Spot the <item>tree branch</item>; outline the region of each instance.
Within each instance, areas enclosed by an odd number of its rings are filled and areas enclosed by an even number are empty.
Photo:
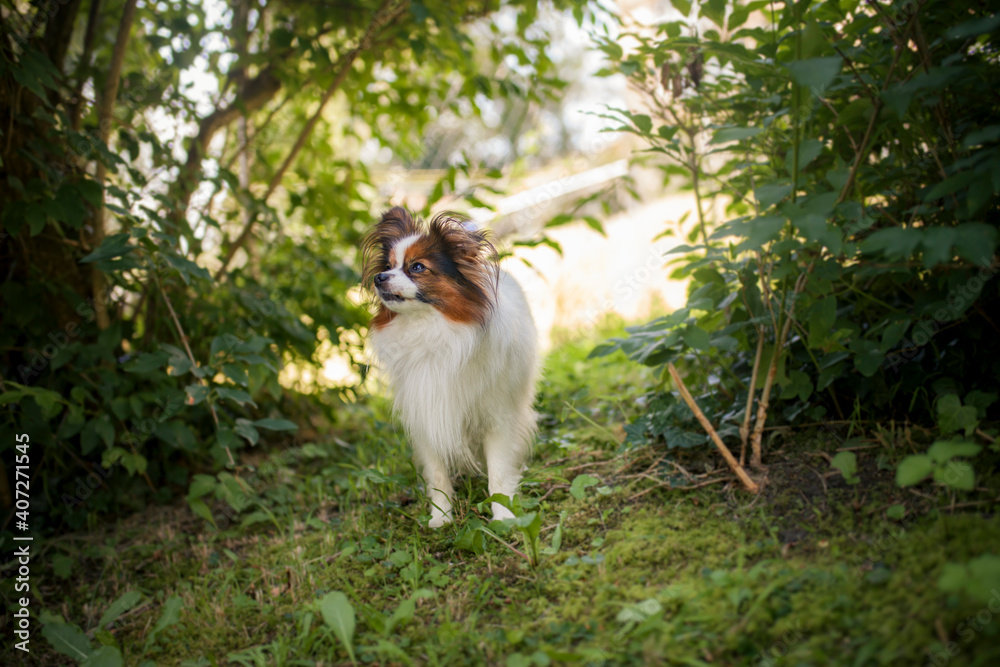
[[[71,127],[75,130],[79,130],[83,103],[82,89],[87,77],[87,69],[90,64],[97,24],[99,21],[101,0],[91,0],[85,33],[82,53],[78,62],[74,92],[74,100],[70,111]]]
[[[137,0],[126,0],[119,24],[109,69],[98,112],[98,129],[103,140],[107,143],[113,122],[112,112],[116,100],[126,47],[130,34],[136,8]],[[93,230],[90,242],[92,248],[100,247],[105,235],[105,208],[102,202],[95,212]],[[104,275],[94,263],[92,270],[92,293],[96,303],[103,303],[102,296],[105,284]],[[103,330],[109,326],[110,322],[106,307],[95,308],[98,327]],[[99,159],[96,165],[95,181],[103,187],[106,174],[106,167],[103,161]]]
[[[56,69],[61,72],[67,51],[69,47],[81,0],[69,0],[69,2],[60,3],[62,7],[52,14],[46,24],[43,39],[43,47]],[[39,7],[46,6],[50,3],[39,3]],[[45,13],[40,10],[39,13]]]
[[[682,398],[694,414],[698,421],[706,431],[730,467],[743,484],[746,489],[753,493],[759,493],[759,485],[751,479],[747,472],[734,457],[699,407],[686,387],[672,363],[667,363],[669,373],[674,381]]]
[[[408,6],[408,1],[395,4],[395,0],[385,0],[376,13],[358,44],[339,59],[338,71],[331,84],[325,92],[316,111],[303,128],[283,163],[272,177],[262,199],[265,203],[280,184],[284,175],[305,144],[322,114],[324,107],[346,79],[355,60],[360,54],[368,49],[379,32],[398,18]],[[251,233],[256,217],[249,219],[228,249],[221,265],[214,278],[218,280],[226,275],[228,267],[236,253],[247,241]]]
[[[225,108],[218,109],[201,120],[198,133],[192,141],[186,162],[182,168],[175,185],[176,195],[179,202],[174,212],[175,223],[179,223],[187,213],[188,204],[200,178],[202,170],[201,163],[210,141],[217,131],[245,114],[249,114],[264,106],[281,89],[281,83],[275,76],[271,68],[267,67],[253,79],[247,81],[240,96]]]

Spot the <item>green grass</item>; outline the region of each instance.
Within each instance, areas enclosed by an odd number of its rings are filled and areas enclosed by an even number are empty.
[[[541,433],[533,463],[524,480],[522,513],[536,516],[538,564],[529,564],[530,542],[519,529],[487,524],[485,481],[465,478],[458,486],[457,523],[435,532],[425,528],[428,513],[403,439],[388,419],[384,400],[345,407],[342,423],[324,438],[280,452],[240,475],[253,490],[230,525],[216,503],[217,530],[183,506],[154,510],[87,534],[52,539],[43,553],[35,606],[49,623],[64,620],[89,632],[90,645],[115,644],[130,665],[330,665],[358,663],[450,665],[647,664],[710,665],[993,665],[1000,657],[1000,592],[990,612],[988,590],[973,596],[943,592],[937,583],[948,564],[1000,551],[1000,521],[977,505],[972,513],[938,511],[943,502],[927,484],[915,495],[896,488],[877,451],[859,450],[863,487],[849,487],[795,437],[765,457],[772,466],[765,493],[754,499],[726,481],[684,491],[661,484],[678,475],[672,451],[657,445],[622,451],[622,423],[643,411],[642,395],[656,380],[650,371],[617,358],[586,360],[592,341],[565,343],[550,355],[539,399]],[[675,461],[694,473],[678,484],[688,487],[719,478],[714,455],[703,451]],[[96,633],[99,620],[112,602],[130,590],[142,594],[136,605]],[[70,664],[35,631],[28,664]],[[902,503],[908,512],[900,522],[887,519],[884,508]],[[171,597],[181,603],[176,619],[162,611]],[[4,664],[25,657],[8,652]]]

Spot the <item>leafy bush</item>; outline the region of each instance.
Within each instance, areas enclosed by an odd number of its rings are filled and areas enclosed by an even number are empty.
[[[238,504],[244,451],[270,433],[293,431],[292,418],[310,434],[336,423],[339,404],[358,399],[355,384],[286,391],[277,379],[284,366],[316,379],[335,352],[356,360],[367,314],[350,296],[359,279],[354,267],[358,239],[382,200],[377,180],[358,156],[365,141],[392,148],[400,164],[419,162],[425,149],[423,131],[442,111],[474,109],[477,94],[525,107],[557,92],[562,84],[552,69],[535,3],[515,2],[523,10],[514,26],[501,27],[490,19],[500,4],[372,1],[327,4],[233,3],[231,13],[219,18],[203,3],[144,5],[127,0],[117,13],[79,11],[81,3],[5,7],[0,36],[0,159],[5,175],[0,181],[0,301],[4,319],[0,343],[0,456],[8,456],[19,432],[30,435],[33,528],[80,527],[108,512],[181,496],[193,480],[190,505],[206,519],[208,494]],[[457,192],[456,177],[473,174],[470,160],[452,162],[426,202]],[[559,1],[554,9],[572,11],[579,22],[591,13],[582,2]],[[189,139],[170,144],[161,130],[165,123],[187,130]],[[188,88],[193,71],[209,89],[201,98]],[[478,45],[466,33],[480,19],[486,23]],[[113,44],[94,37],[118,34]],[[205,481],[225,468],[229,476]]]
[[[760,1],[691,3],[672,1],[685,18],[628,34],[636,47],[626,52],[610,37],[600,44],[610,63],[606,73],[623,72],[644,98],[644,110],[608,110],[621,131],[635,133],[647,146],[641,159],[662,169],[665,185],[677,179],[696,196],[697,208],[672,275],[691,280],[686,306],[594,349],[595,357],[621,350],[638,362],[657,367],[683,360],[720,432],[751,444],[754,464],[761,465],[761,438],[766,419],[806,422],[835,420],[934,420],[936,407],[950,412],[966,394],[986,413],[1000,367],[996,347],[997,257],[1000,181],[1000,132],[997,99],[982,93],[999,85],[997,17],[984,9],[939,2],[886,4],[861,2],[772,4]],[[631,441],[662,437],[671,448],[698,445],[707,440],[669,392],[652,396],[649,413],[627,429]],[[949,418],[968,435],[978,407]],[[711,210],[725,210],[725,221],[713,219]]]

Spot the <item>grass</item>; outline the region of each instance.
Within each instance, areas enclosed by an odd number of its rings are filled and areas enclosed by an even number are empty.
[[[949,565],[1000,551],[1000,521],[982,506],[949,511],[929,483],[910,493],[896,488],[878,437],[858,453],[861,485],[849,486],[829,465],[807,433],[772,442],[769,481],[761,497],[749,497],[728,479],[711,453],[669,450],[661,444],[622,450],[623,423],[644,410],[643,393],[658,380],[649,371],[618,358],[586,360],[593,340],[564,343],[550,355],[539,399],[541,437],[522,489],[520,528],[488,523],[485,481],[467,478],[458,485],[457,524],[433,532],[424,526],[429,515],[403,439],[389,421],[384,400],[348,406],[336,431],[314,442],[287,447],[260,461],[227,496],[241,511],[238,516],[219,501],[213,507],[217,529],[184,506],[158,508],[84,535],[54,537],[42,552],[35,610],[57,644],[77,626],[91,646],[116,645],[129,665],[308,665],[376,664],[623,665],[993,665],[1000,659],[1000,591],[945,592],[937,583]],[[72,664],[35,632],[29,657],[4,648],[3,664]],[[131,592],[125,611],[101,624],[112,602]],[[839,444],[828,434],[827,459]]]

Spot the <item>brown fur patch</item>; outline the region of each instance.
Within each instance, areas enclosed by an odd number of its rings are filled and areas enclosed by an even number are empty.
[[[459,217],[449,214],[438,215],[428,224],[415,222],[405,209],[395,207],[383,215],[382,219],[369,230],[362,244],[364,263],[361,285],[372,293],[378,310],[371,323],[372,328],[380,328],[390,322],[396,314],[379,301],[373,289],[374,276],[392,266],[392,247],[404,238],[414,235],[422,236],[407,248],[403,268],[409,278],[417,285],[421,299],[433,306],[451,321],[474,324],[486,324],[495,306],[499,276],[496,251],[485,231],[465,229]],[[413,272],[409,269],[418,261],[426,267],[423,272]]]

